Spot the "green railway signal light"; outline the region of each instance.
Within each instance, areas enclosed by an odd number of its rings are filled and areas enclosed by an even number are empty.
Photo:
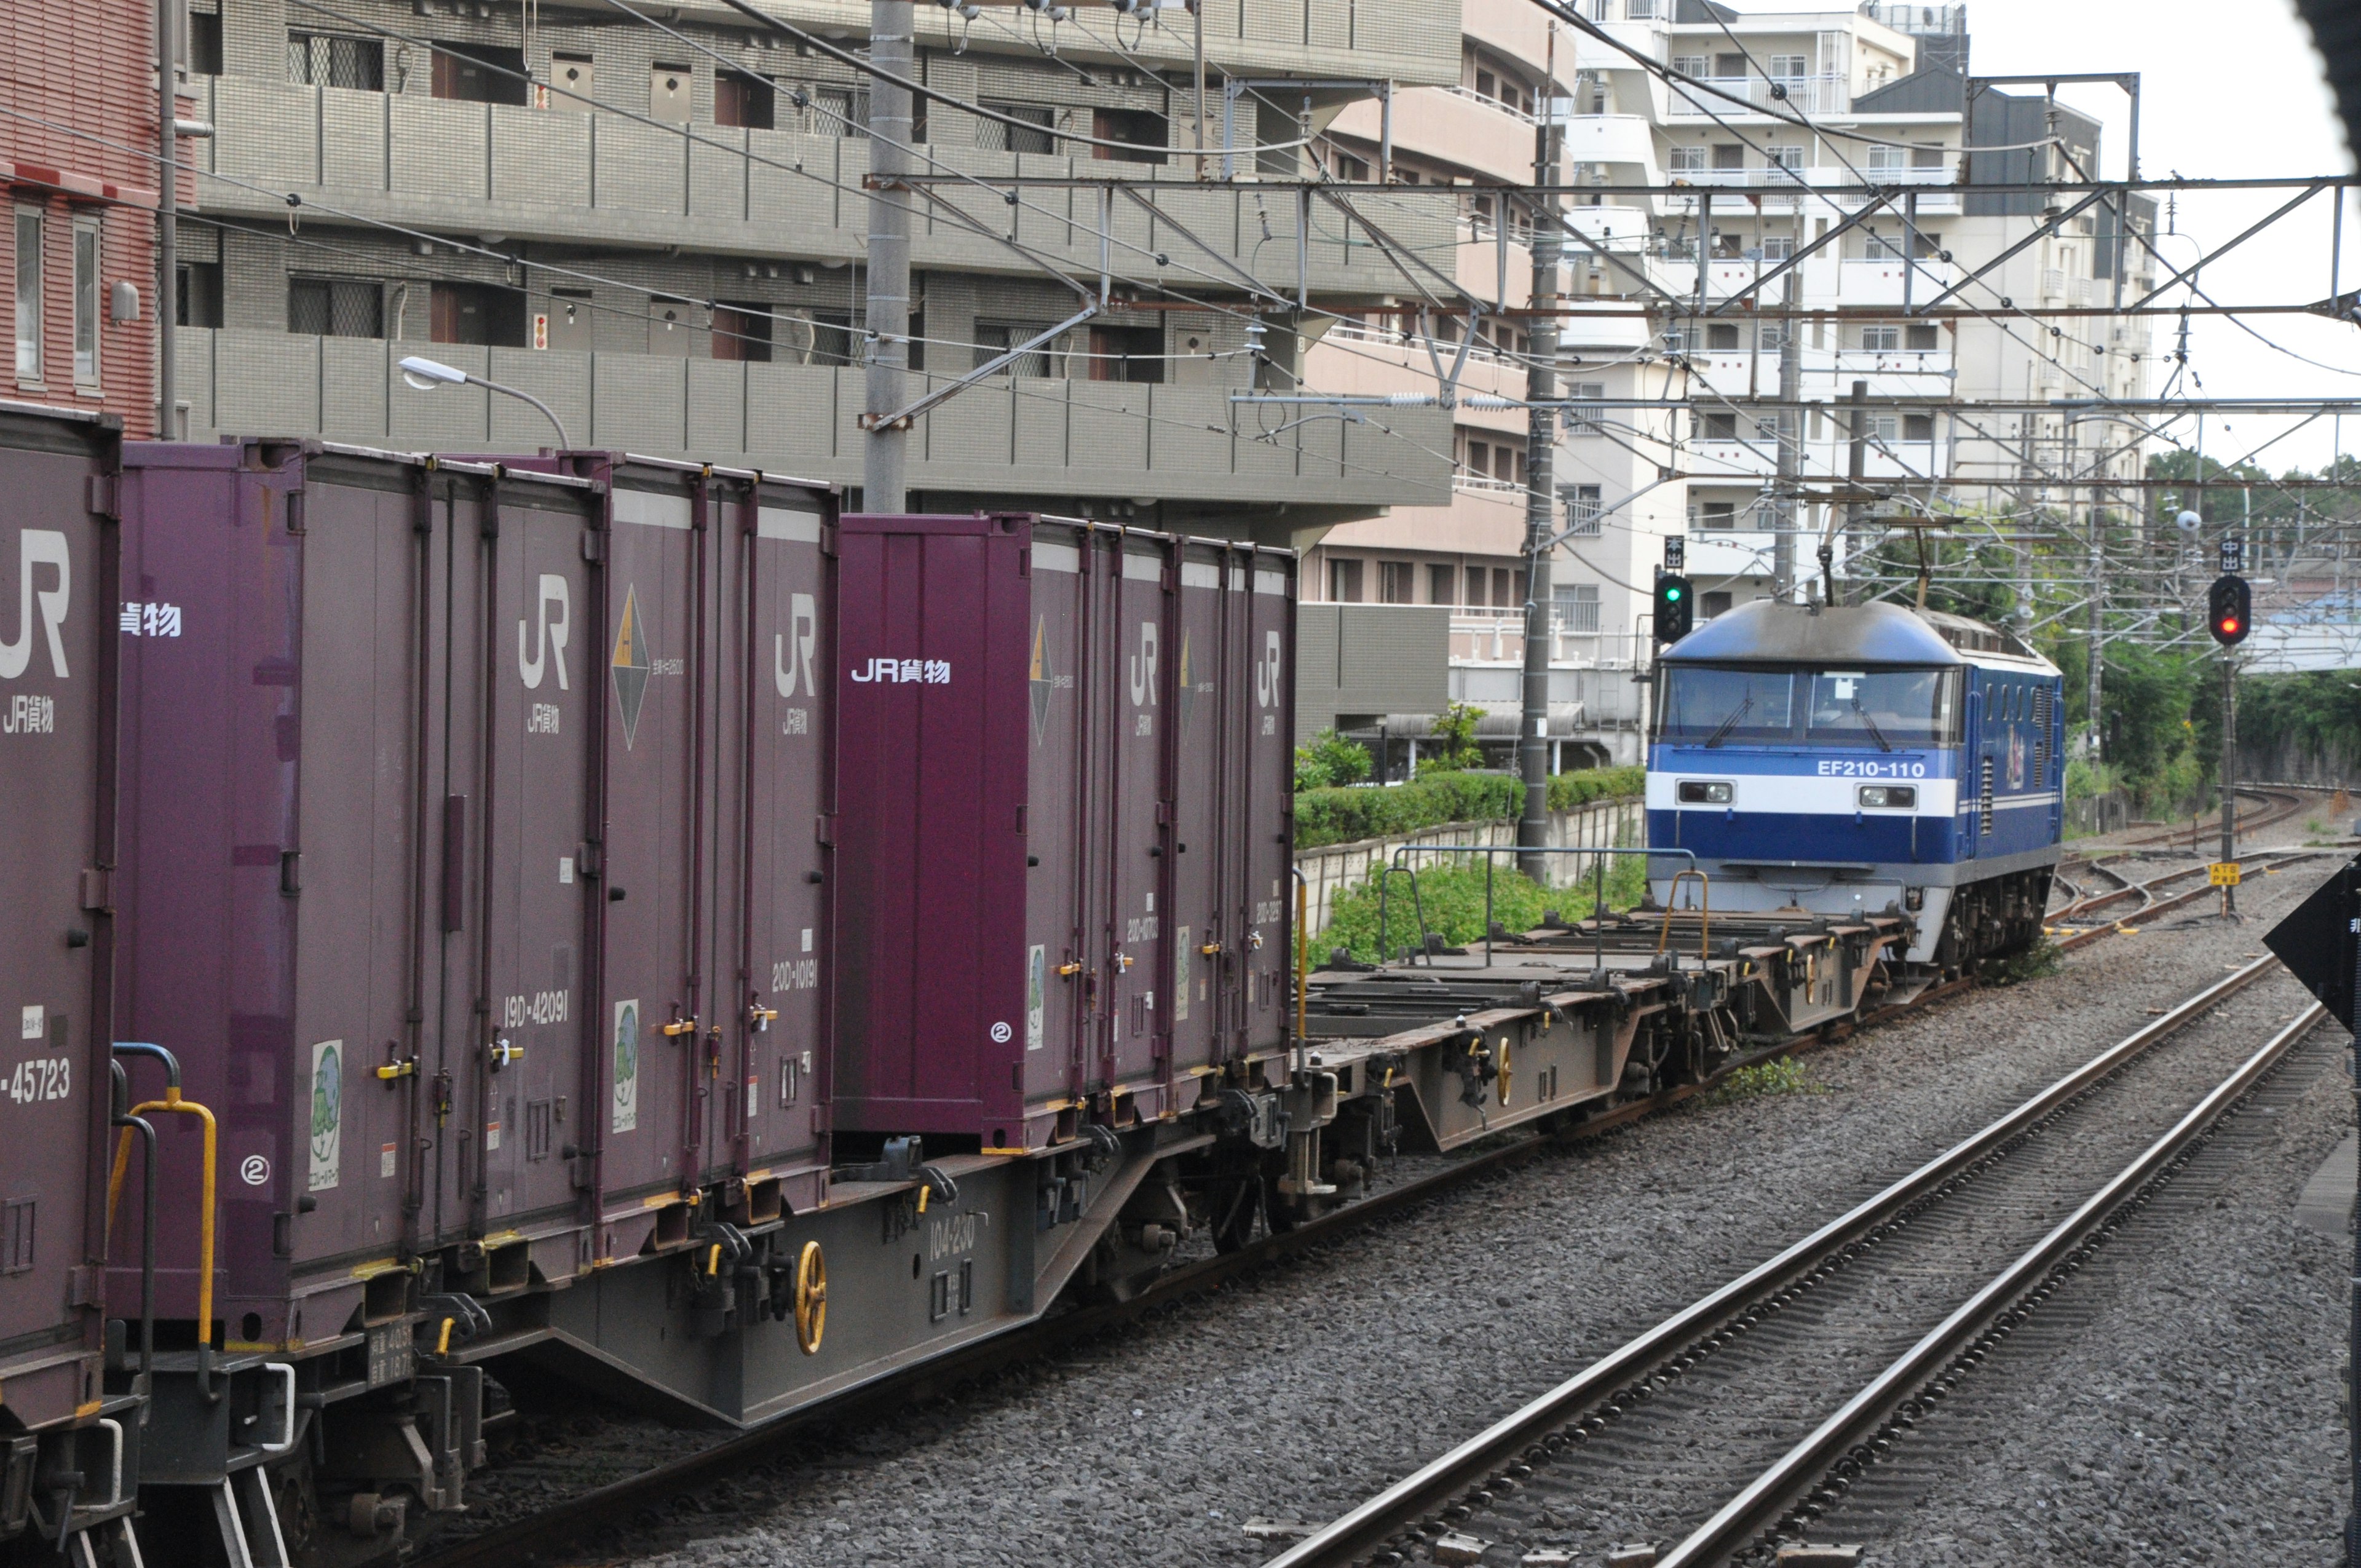
[[[1654,633],[1656,641],[1663,643],[1675,642],[1689,634],[1694,623],[1694,604],[1691,583],[1684,575],[1666,572],[1656,580],[1655,594]]]

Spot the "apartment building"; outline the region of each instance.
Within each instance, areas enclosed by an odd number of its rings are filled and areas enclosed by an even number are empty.
[[[395,365],[419,351],[522,387],[552,404],[578,443],[745,464],[857,485],[863,377],[868,77],[829,49],[862,50],[871,17],[865,0],[784,0],[770,8],[809,38],[783,36],[712,0],[673,0],[653,8],[555,0],[192,0],[191,88],[214,127],[198,215],[181,225],[181,378],[190,433],[286,431],[404,446],[536,447],[555,438],[532,408],[469,388],[411,389]],[[1448,84],[1459,72],[1449,0],[1310,0],[1281,14],[1253,0],[1202,0],[1208,97],[1195,94],[1196,20],[1182,7],[917,6],[918,76],[942,96],[920,104],[916,165],[937,182],[913,196],[913,396],[963,376],[1103,302],[1104,306],[917,420],[911,446],[914,506],[1026,506],[1288,543],[1400,504],[1449,497],[1451,428],[1442,410],[1410,410],[1381,426],[1279,420],[1234,397],[1298,385],[1307,322],[1329,309],[1382,305],[1402,289],[1398,250],[1450,261],[1451,225],[1417,203],[1339,204],[1198,178],[1201,126],[1210,171],[1295,173],[1304,136],[1389,84]],[[1156,184],[1142,193],[960,181],[961,178],[1115,173]]]
[[[153,429],[157,398],[155,377],[156,239],[160,164],[145,150],[159,148],[155,6],[145,0],[18,0],[0,10],[0,94],[16,113],[0,118],[0,173],[11,197],[8,222],[0,228],[0,291],[12,328],[14,373],[7,398],[120,416],[126,434],[144,437]]]
[[[1573,184],[1675,186],[1668,195],[1574,197],[1561,291],[1597,308],[1565,319],[1557,370],[1562,395],[1573,400],[1553,457],[1557,527],[1569,535],[1552,561],[1552,733],[1561,756],[1637,761],[1653,641],[1653,584],[1669,537],[1682,536],[1702,616],[1771,594],[1783,536],[1796,591],[1815,579],[1824,542],[1842,576],[1853,544],[1839,491],[1853,467],[1856,421],[1839,407],[1859,391],[1879,409],[1859,420],[1860,473],[1894,510],[2004,509],[2042,476],[2134,477],[2145,455],[2121,422],[2092,407],[1965,415],[1946,405],[2004,400],[2046,404],[2143,396],[2153,357],[2138,322],[2030,316],[2020,308],[2129,301],[2155,285],[2154,205],[2052,197],[2038,185],[2100,172],[2101,125],[2045,95],[1971,82],[1965,6],[1864,4],[1855,9],[1751,16],[1708,0],[1587,0],[1585,12],[1631,50],[1709,83],[1719,94],[1681,93],[1630,57],[1585,36],[1514,37],[1520,8],[1467,0],[1460,86],[1401,94],[1393,123],[1398,160],[1446,158],[1460,183],[1519,174],[1459,123],[1477,111],[1509,124],[1531,104],[1563,114],[1567,175]],[[1331,530],[1306,586],[1328,598],[1450,607],[1453,696],[1487,707],[1506,738],[1521,696],[1524,414],[1456,412],[1454,501]],[[1306,364],[1314,385],[1361,391],[1378,378],[1323,347]],[[1484,278],[1488,235],[1473,193],[1461,214],[1462,280]],[[1975,181],[2024,180],[2026,192],[1978,197],[1916,188],[1950,184],[1964,172]],[[1425,347],[1396,348],[1400,378],[1435,385]],[[1510,349],[1483,389],[1522,395],[1523,371]],[[1776,409],[1784,353],[1792,359],[1802,410]],[[1777,483],[1783,430],[1796,446],[1797,495]],[[1837,192],[1868,183],[1893,193],[1850,228],[1865,200]],[[1530,265],[1517,262],[1499,300],[1519,305]],[[1974,315],[1929,319],[1917,309],[1945,296]],[[1784,306],[1810,313],[1792,323],[1758,315]],[[1980,280],[1975,268],[2030,241]],[[1366,363],[1375,345],[1340,344]],[[1535,68],[1554,60],[1554,89]]]

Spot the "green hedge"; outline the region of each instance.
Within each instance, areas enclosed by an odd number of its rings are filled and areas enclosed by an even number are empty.
[[[1508,820],[1519,816],[1522,807],[1522,784],[1518,779],[1495,773],[1445,773],[1423,775],[1399,786],[1309,789],[1295,795],[1294,847],[1299,851],[1343,842],[1391,836],[1451,822]],[[1549,780],[1549,806],[1555,812],[1603,798],[1632,798],[1644,793],[1644,770],[1636,766],[1577,771],[1556,774]]]
[[[1378,962],[1381,951],[1393,956],[1420,946],[1418,916],[1422,913],[1428,928],[1454,946],[1480,942],[1484,935],[1487,877],[1478,866],[1425,865],[1417,868],[1415,903],[1410,879],[1395,874],[1385,900],[1385,933],[1381,943],[1378,929],[1379,892],[1376,876],[1335,897],[1330,924],[1310,945],[1315,965],[1340,947],[1362,962]],[[1587,917],[1595,903],[1592,886],[1544,889],[1503,863],[1494,867],[1490,894],[1493,918],[1510,933],[1522,933],[1538,926],[1545,910],[1554,908],[1567,920]],[[1616,857],[1607,880],[1609,908],[1621,911],[1639,905],[1646,890],[1644,858]]]

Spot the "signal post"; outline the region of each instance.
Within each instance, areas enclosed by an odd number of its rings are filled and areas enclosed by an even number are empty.
[[[2235,889],[2238,880],[2235,843],[2235,648],[2251,632],[2251,585],[2243,576],[2243,538],[2226,534],[2220,543],[2220,575],[2208,588],[2208,630],[2222,649],[2221,844],[2219,861],[2212,869],[2212,881],[2222,888],[2222,915],[2228,919],[2236,919]]]

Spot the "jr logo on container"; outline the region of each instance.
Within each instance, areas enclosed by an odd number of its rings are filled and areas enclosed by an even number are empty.
[[[528,624],[521,618],[517,629],[518,665],[523,686],[537,691],[545,676],[547,663],[554,662],[557,690],[569,690],[566,654],[570,634],[570,590],[566,577],[553,574],[541,574],[538,580],[537,633],[531,640],[531,652],[528,658]]]
[[[52,674],[62,680],[70,675],[61,635],[71,599],[71,565],[66,534],[53,530],[27,529],[20,531],[18,555],[18,610],[15,640],[0,644],[0,679],[14,680],[27,674],[35,648],[34,631],[37,617],[44,630]],[[38,567],[46,567],[54,573],[54,587],[35,587]]]

